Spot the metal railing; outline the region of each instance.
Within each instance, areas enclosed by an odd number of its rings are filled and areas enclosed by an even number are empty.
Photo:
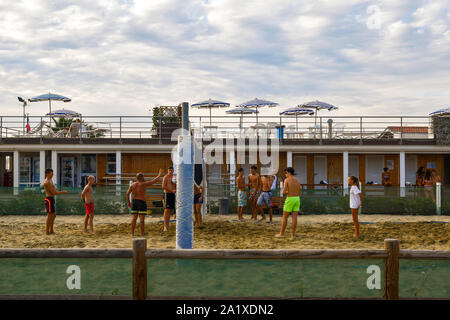
[[[434,135],[430,118],[426,116],[339,116],[299,117],[259,116],[260,117],[227,115],[207,117],[203,116],[190,116],[191,129],[195,137],[199,139],[220,138],[264,138],[288,140],[300,140],[351,139],[355,140],[378,139],[386,140],[393,139],[433,139]],[[60,138],[143,138],[170,139],[173,131],[180,127],[181,119],[170,117],[132,116],[83,116],[78,123],[73,121],[65,126],[58,127],[55,122],[49,123],[48,117],[42,116],[29,116],[29,129],[24,129],[24,118],[20,116],[0,116],[0,139],[20,137]]]

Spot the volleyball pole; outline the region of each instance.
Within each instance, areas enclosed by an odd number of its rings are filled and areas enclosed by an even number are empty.
[[[190,134],[189,125],[189,103],[183,101],[182,106],[182,134],[178,137],[177,154],[177,165],[176,163],[177,180],[176,213],[177,217],[176,222],[176,249],[193,249],[193,206],[194,184],[194,149],[193,138]]]

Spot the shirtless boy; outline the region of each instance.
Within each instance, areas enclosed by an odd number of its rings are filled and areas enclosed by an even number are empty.
[[[287,225],[287,221],[290,214],[292,214],[292,226],[291,237],[294,238],[295,234],[297,222],[297,216],[300,209],[300,199],[301,185],[298,179],[294,177],[294,169],[291,167],[287,167],[285,171],[286,178],[283,185],[283,193],[287,196],[284,203],[283,212],[282,224],[280,232],[276,237],[283,237]]]
[[[147,213],[146,194],[146,189],[150,186],[157,182],[164,172],[161,168],[157,177],[150,181],[145,181],[144,175],[141,173],[137,173],[137,181],[130,185],[126,195],[128,207],[132,208],[131,215],[132,213],[131,232],[132,236],[134,236],[135,227],[138,215],[139,215],[140,225],[140,230],[141,236],[145,236],[145,214]],[[132,204],[130,201],[130,193],[132,193]]]
[[[272,223],[272,194],[271,190],[274,178],[272,175],[264,175],[261,177],[260,190],[260,195],[257,202],[257,210],[261,213],[262,219],[261,217],[261,221],[266,219],[264,212],[263,205],[264,204],[265,204],[269,212],[270,219],[270,223]]]
[[[173,175],[174,171],[174,167],[168,167],[168,174],[164,176],[163,180],[162,185],[165,195],[165,199],[164,220],[164,232],[168,231],[169,226],[170,216],[175,208],[175,203],[176,183],[172,181],[174,177]]]
[[[238,176],[236,180],[236,184],[238,189],[238,220],[244,220],[243,216],[244,208],[247,204],[246,185],[245,183],[244,170],[243,168],[239,168],[238,172]]]
[[[86,214],[84,221],[84,232],[88,233],[88,231],[87,227],[89,223],[90,230],[90,233],[94,234],[93,220],[94,216],[93,190],[92,186],[94,185],[95,181],[95,177],[93,176],[89,176],[88,179],[88,183],[85,187],[81,194],[81,197],[84,203]]]
[[[248,199],[248,203],[249,207],[252,217],[251,219],[257,220],[257,216],[256,205],[258,197],[259,188],[260,182],[260,177],[258,173],[257,172],[257,168],[254,164],[251,167],[251,172],[248,176],[248,180],[249,182],[248,186],[249,190]]]
[[[203,202],[204,196],[204,189],[202,185],[198,186],[194,182],[194,226],[197,227],[202,227],[202,219],[201,210]]]
[[[43,185],[46,195],[46,199],[45,197],[44,202],[46,209],[47,213],[46,226],[46,235],[54,234],[53,225],[54,227],[54,222],[56,217],[55,206],[55,201],[54,197],[57,195],[66,194],[69,192],[65,191],[58,191],[54,185],[52,180],[53,174],[53,169],[49,168],[45,170],[45,175],[46,177]]]
[[[382,180],[382,185],[385,186],[391,186],[391,174],[388,168],[383,168],[383,172],[381,176]]]

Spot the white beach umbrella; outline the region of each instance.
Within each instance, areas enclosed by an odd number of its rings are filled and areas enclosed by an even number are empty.
[[[329,111],[338,110],[338,107],[335,106],[327,103],[316,100],[315,101],[311,101],[298,106],[301,107],[313,109],[315,110],[315,129],[317,126],[317,112],[320,110],[325,110],[325,109]]]
[[[228,114],[240,114],[240,130],[242,130],[242,125],[243,115],[246,114],[257,114],[259,111],[256,109],[240,107],[235,107],[225,112]]]
[[[301,115],[314,115],[315,111],[314,110],[298,106],[294,107],[291,107],[286,109],[281,112],[280,111],[280,115],[285,116],[294,116],[295,114],[296,120],[296,131],[298,131],[298,116]]]
[[[434,116],[450,116],[450,108],[443,108],[445,109],[441,109],[433,112],[429,114],[429,115],[433,117]]]
[[[221,101],[209,99],[209,100],[202,101],[191,105],[191,107],[200,109],[205,108],[209,109],[210,121],[210,127],[212,120],[211,109],[214,108],[229,107],[230,105],[229,103]]]
[[[267,100],[266,100],[255,98],[255,99],[247,101],[239,105],[239,107],[244,108],[255,108],[258,112],[258,108],[263,107],[273,107],[278,106],[278,103]],[[258,113],[257,111],[256,113],[256,121],[258,125]]]

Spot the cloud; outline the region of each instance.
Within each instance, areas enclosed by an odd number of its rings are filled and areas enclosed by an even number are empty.
[[[3,114],[20,115],[21,109],[16,99],[18,95],[30,97],[50,91],[71,97],[70,107],[86,115],[143,115],[156,104],[175,105],[182,101],[194,102],[209,98],[225,100],[235,105],[255,97],[266,98],[288,106],[315,99],[326,101],[342,107],[336,114],[367,114],[423,115],[450,104],[450,94],[448,90],[450,61],[450,11],[448,1],[419,0],[396,2],[385,0],[374,1],[276,0],[261,1],[215,0],[204,1],[182,0],[129,0],[71,1],[23,0],[0,4],[0,76],[5,80],[0,83],[0,105]],[[48,110],[45,102],[30,105],[28,111],[33,115],[42,115]],[[276,109],[264,110],[261,114],[276,114]],[[370,23],[374,13],[378,14],[376,25]],[[196,109],[192,114],[203,114]]]

